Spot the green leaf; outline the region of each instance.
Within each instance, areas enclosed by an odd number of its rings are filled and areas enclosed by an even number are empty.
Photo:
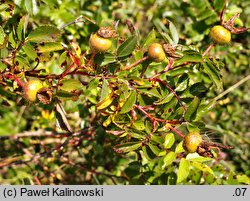
[[[1,25],[0,28],[0,46],[4,44],[5,40],[5,36],[6,36],[4,31]]]
[[[174,76],[172,77],[183,74],[184,73],[188,73],[190,71],[190,67],[176,67],[178,68],[174,68],[169,71],[168,70],[168,75],[170,76]]]
[[[172,38],[175,45],[177,45],[179,41],[179,36],[177,30],[175,26],[172,22],[169,22],[169,26],[171,37]]]
[[[108,97],[111,91],[109,86],[109,82],[105,79],[103,79],[102,83],[102,87],[101,91],[100,100],[101,101]]]
[[[141,142],[127,142],[129,143],[125,143],[120,145],[115,146],[114,149],[117,153],[124,153],[133,151],[137,149],[141,146]]]
[[[36,0],[25,0],[25,6],[27,11],[31,14],[37,14],[38,12],[38,6]]]
[[[187,110],[184,117],[186,121],[192,121],[195,117],[195,115],[197,111],[200,101],[198,97],[195,96],[191,103],[187,109]]]
[[[175,43],[168,34],[164,32],[160,32],[160,33],[162,37],[165,41],[173,46],[175,45]]]
[[[178,92],[183,91],[186,89],[187,89],[189,80],[188,77],[188,76],[186,78],[180,81],[178,81],[178,84],[176,88],[175,87],[175,91],[180,91]],[[186,73],[182,75],[187,75]]]
[[[173,133],[170,133],[165,136],[164,147],[166,149],[170,149],[173,145],[175,141],[175,138]]]
[[[172,152],[170,152],[163,158],[163,162],[164,162],[162,166],[162,170],[163,169],[168,166],[171,165],[176,158],[176,153],[171,151]]]
[[[68,91],[62,90],[58,90],[57,92],[57,96],[60,98],[67,100],[71,100],[75,98],[73,97],[76,97],[76,94]]]
[[[8,64],[3,63],[0,59],[0,72],[4,71],[6,69],[7,65]]]
[[[204,71],[210,78],[215,85],[217,89],[221,89],[223,88],[222,85],[222,81],[220,73],[219,75],[219,71],[216,67],[211,61],[207,60],[207,61],[203,63]]]
[[[183,147],[183,141],[182,141],[176,146],[175,151],[176,154],[180,153],[185,152],[185,149]]]
[[[34,47],[29,43],[27,43],[22,47],[27,56],[31,59],[34,60],[37,58],[37,54]]]
[[[189,91],[192,95],[197,96],[198,96],[203,93],[207,91],[207,89],[204,84],[205,83],[199,82],[198,82],[194,84],[189,88]]]
[[[173,95],[175,94],[171,93],[166,96],[154,102],[154,105],[161,105],[165,103],[167,103],[175,96]]]
[[[181,158],[178,171],[177,176],[177,183],[180,183],[188,177],[190,170],[190,165],[189,160],[188,162],[185,158]]]
[[[137,38],[134,34],[134,36],[129,37],[125,42],[120,45],[117,51],[117,56],[119,57],[123,57],[127,56],[131,54],[135,48],[137,44]]]
[[[72,92],[78,89],[81,89],[82,87],[82,85],[80,81],[75,79],[63,79],[61,82],[60,89],[65,91]]]
[[[186,54],[182,57],[176,60],[174,66],[180,65],[186,62],[195,62],[199,63],[202,62],[202,57],[200,53],[193,51],[191,52],[193,53],[189,52],[190,53]]]
[[[17,35],[19,40],[22,41],[23,41],[26,31],[28,23],[29,17],[29,15],[26,15],[22,17],[18,25],[17,30]]]
[[[186,160],[200,162],[205,162],[213,160],[210,158],[201,156],[197,153],[190,153],[186,156]]]
[[[129,112],[133,107],[136,101],[136,91],[131,91],[131,92],[128,98],[122,107],[120,113],[123,114]]]
[[[158,156],[161,151],[160,150],[158,147],[150,143],[148,145],[152,152],[157,156]]]
[[[41,53],[48,52],[52,52],[57,51],[63,49],[63,47],[61,43],[59,42],[48,42],[44,43],[41,43],[36,45],[36,48],[35,48],[37,52]]]
[[[213,175],[214,175],[214,173],[212,169],[205,164],[204,164],[200,162],[194,161],[190,161],[190,164],[200,170],[204,172],[207,172]]]
[[[116,62],[116,58],[113,54],[109,53],[104,53],[106,54],[97,54],[94,59],[94,62],[100,66],[104,66],[108,64],[110,64]]]
[[[129,162],[128,166],[124,171],[124,173],[128,176],[126,177],[132,178],[138,176],[140,173],[141,164],[137,161],[134,161],[130,163]]]
[[[241,183],[245,184],[250,185],[250,178],[246,175],[237,175],[236,178],[237,176],[237,180],[240,184]]]
[[[143,43],[143,48],[147,47],[148,45],[155,41],[156,37],[155,30],[154,29],[150,31],[150,32],[145,39]]]
[[[53,42],[57,41],[57,40],[61,35],[61,31],[55,27],[51,26],[43,26],[39,27],[34,30],[28,35],[27,40],[31,41],[32,42]]]
[[[199,105],[198,110],[197,108],[196,116],[194,120],[194,121],[198,121],[205,115],[214,107],[215,103],[215,101],[213,100],[209,101],[208,100],[206,104],[203,104]]]
[[[162,136],[152,135],[151,138],[152,141],[159,144],[163,144],[164,142],[164,140]]]
[[[18,63],[19,68],[29,69],[31,67],[29,62],[28,61],[28,60],[23,57],[19,56],[18,55],[15,59],[15,63]]]
[[[162,97],[156,88],[151,88],[153,89],[139,89],[139,91],[143,93],[148,95],[149,96],[154,96],[159,98],[163,98]]]

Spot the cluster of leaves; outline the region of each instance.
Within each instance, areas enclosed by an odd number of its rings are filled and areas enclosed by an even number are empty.
[[[34,1],[18,1],[14,3],[5,2],[1,4],[0,43],[0,88],[1,104],[0,111],[1,156],[2,160],[0,164],[3,168],[0,182],[17,183],[86,183],[173,184],[226,184],[249,183],[249,178],[243,174],[235,174],[233,168],[223,166],[218,160],[201,156],[197,153],[187,154],[182,146],[184,134],[196,130],[203,132],[207,128],[202,119],[216,104],[213,98],[223,90],[221,71],[224,67],[222,60],[212,56],[203,56],[202,53],[208,43],[206,34],[210,26],[218,21],[218,14],[224,4],[218,0],[213,3],[196,1],[161,3],[155,7],[152,2],[128,4],[124,1],[116,3],[98,1],[86,3],[66,0],[60,3],[52,0],[38,2]],[[91,34],[103,26],[112,26],[112,14],[115,20],[122,20],[118,26],[119,37],[114,38],[111,50],[106,53],[95,53],[89,48],[88,41]],[[27,103],[22,96],[22,83],[33,78],[42,80],[46,89],[37,103]],[[173,48],[176,58],[170,57],[159,64],[146,58],[148,45],[153,42],[167,43]],[[125,22],[131,16],[138,28],[126,27]],[[225,56],[226,61],[235,62],[235,56],[232,52],[232,58]],[[224,154],[214,152],[214,157],[219,159]],[[186,23],[184,14],[190,16],[190,22]],[[75,24],[63,26],[74,20]],[[185,30],[181,35],[177,30]],[[220,121],[218,113],[215,121]],[[146,19],[143,13],[147,10]],[[157,8],[157,15],[153,14]],[[73,173],[77,177],[70,177]],[[137,16],[134,11],[138,11]]]

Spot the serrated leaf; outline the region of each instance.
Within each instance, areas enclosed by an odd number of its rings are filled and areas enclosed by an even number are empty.
[[[197,153],[196,152],[194,153],[190,153],[186,156],[186,160],[200,162],[205,162],[210,161],[213,159],[211,158],[201,156]]]
[[[184,73],[188,73],[190,71],[190,67],[177,67],[179,68],[175,68],[169,71],[168,74],[170,76],[174,76],[172,77],[183,74]]]
[[[133,151],[137,149],[141,146],[141,142],[128,142],[130,143],[126,143],[119,145],[115,146],[114,149],[117,153],[124,153]]]
[[[110,105],[113,101],[114,99],[112,91],[106,98],[100,101],[96,104],[96,108],[99,110],[104,109]]]
[[[157,156],[158,156],[161,151],[160,150],[158,147],[150,143],[148,145],[152,152]]]
[[[60,99],[69,100],[76,100],[79,96],[81,93],[79,93],[71,92],[63,90],[59,90],[57,91],[57,95]]]
[[[250,178],[246,175],[237,175],[236,177],[238,182],[241,184],[241,183],[245,184],[250,185]]]
[[[143,48],[147,47],[148,45],[155,41],[156,37],[155,30],[154,29],[150,31],[150,32],[145,39],[143,43]]]
[[[125,42],[120,45],[117,51],[117,56],[119,57],[123,57],[127,56],[131,54],[135,48],[137,44],[137,38],[134,34],[134,36],[129,37]]]
[[[217,89],[221,89],[223,88],[222,85],[222,80],[218,70],[212,62],[207,60],[207,61],[203,63],[204,71],[210,78],[215,85]]]
[[[64,49],[63,48],[62,44],[59,42],[47,42],[45,43],[37,44],[35,49],[36,49],[37,52],[42,53],[48,52],[52,52],[60,50]]]
[[[188,177],[190,170],[190,165],[189,161],[185,160],[187,159],[181,158],[179,165],[177,176],[177,183],[180,183]]]
[[[202,57],[200,53],[193,51],[191,54],[189,51],[189,54],[186,54],[182,57],[176,60],[174,66],[177,66],[182,64],[186,62],[198,62],[196,63],[202,62]]]
[[[138,161],[134,161],[130,163],[129,163],[127,167],[124,171],[124,172],[128,178],[138,177],[136,176],[140,175],[140,171],[141,165]]]
[[[23,16],[19,22],[17,29],[17,35],[19,40],[22,41],[24,38],[26,31],[29,18],[29,15],[24,15],[26,16]]]
[[[75,79],[63,79],[61,82],[60,89],[66,91],[71,92],[82,88],[82,85],[80,81]]]
[[[34,30],[28,35],[27,40],[33,42],[53,42],[57,41],[57,39],[61,36],[61,32],[58,28],[51,26],[42,26],[40,27],[39,27]]]
[[[161,21],[159,18],[157,18],[153,20],[153,24],[154,24],[158,31],[158,32],[162,33],[160,32],[167,32],[167,28],[166,27]]]
[[[30,64],[26,58],[19,56],[18,55],[15,59],[15,63],[17,64],[18,63],[19,68],[29,69],[30,68]]]
[[[213,175],[214,175],[214,173],[212,169],[205,164],[200,162],[192,161],[190,161],[190,164],[200,170],[204,172],[207,172]]]
[[[37,54],[34,47],[29,43],[27,43],[22,47],[27,56],[31,59],[34,60],[37,58]]]
[[[109,53],[104,53],[106,54],[97,54],[94,59],[94,62],[100,66],[104,66],[108,64],[110,64],[116,62],[116,58],[113,54]]]
[[[186,89],[187,89],[189,80],[187,76],[187,79],[186,79],[179,83],[178,84],[175,90],[176,91],[180,91],[178,92],[183,91]]]
[[[215,104],[215,101],[213,100],[210,101],[205,104],[203,104],[199,105],[199,106],[196,113],[196,117],[195,117],[194,121],[198,121],[213,108]]]
[[[34,14],[34,15],[38,13],[38,6],[36,0],[25,0],[25,5],[26,9],[30,14]]]
[[[175,138],[173,133],[169,133],[165,136],[164,145],[165,150],[166,149],[170,149],[173,145],[175,141]]]
[[[177,45],[179,41],[179,35],[175,26],[172,22],[169,22],[169,26],[171,37],[172,38],[175,45]]]
[[[158,143],[159,144],[163,144],[164,142],[164,140],[162,136],[152,135],[151,138],[152,141]]]
[[[175,43],[167,33],[163,32],[160,33],[162,37],[164,40],[164,42],[165,40],[167,44],[168,43],[173,46],[175,45]]]
[[[192,95],[197,96],[201,94],[202,93],[206,92],[207,90],[207,89],[204,84],[205,83],[199,82],[195,83],[189,88],[189,91]]]
[[[139,89],[139,91],[143,93],[148,95],[149,96],[154,96],[159,98],[163,98],[162,97],[156,88],[151,88],[153,89]]]
[[[182,141],[176,146],[175,151],[176,154],[180,153],[185,152],[185,149],[183,147],[183,141]]]
[[[0,72],[4,71],[6,69],[7,65],[8,64],[3,63],[0,59]]]
[[[195,117],[195,115],[197,111],[198,107],[200,103],[200,99],[199,98],[195,96],[191,103],[187,109],[186,113],[185,113],[184,117],[186,121],[192,121]]]
[[[1,25],[0,28],[0,45],[3,45],[5,40],[5,33]]]
[[[169,103],[167,102],[171,101],[171,99],[175,96],[173,95],[175,94],[171,93],[166,96],[154,102],[154,105],[161,105],[165,103]]]
[[[124,104],[121,109],[120,113],[123,114],[129,112],[133,107],[136,101],[136,91],[131,91],[130,95],[129,96]]]
[[[144,158],[145,158],[149,161],[153,160],[156,156],[155,155],[148,146],[143,146],[142,149]]]
[[[168,166],[171,165],[176,158],[176,153],[171,151],[172,152],[170,152],[165,156],[164,156],[163,161],[164,165],[163,163],[162,168],[163,169]]]
[[[109,82],[105,79],[103,79],[102,83],[102,87],[100,97],[100,101],[101,101],[108,97],[111,91],[109,86]]]

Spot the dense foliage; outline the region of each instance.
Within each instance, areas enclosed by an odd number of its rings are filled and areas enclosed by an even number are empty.
[[[234,22],[235,28],[250,27],[249,11],[250,2],[232,0],[226,8],[221,0],[156,1],[152,0],[136,1],[120,1],[36,0],[2,1],[0,7],[0,151],[0,184],[19,184],[249,184],[250,105],[249,32],[245,31],[239,34],[232,34],[232,41],[225,45],[214,44],[208,36],[212,26],[220,24],[220,11],[225,10],[223,20],[227,21],[237,13],[241,14]],[[200,134],[195,145],[190,147],[186,137],[191,134]]]

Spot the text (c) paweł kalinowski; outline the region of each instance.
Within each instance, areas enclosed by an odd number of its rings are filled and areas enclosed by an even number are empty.
[[[60,197],[71,196],[82,196],[86,197],[91,196],[97,196],[95,197],[103,196],[104,192],[103,193],[103,188],[84,189],[76,189],[64,188],[52,187],[54,188],[39,189],[35,189],[21,188],[20,191],[20,196],[24,197],[25,196],[29,196],[33,197],[38,196],[46,196],[44,197],[51,196],[56,196]]]

